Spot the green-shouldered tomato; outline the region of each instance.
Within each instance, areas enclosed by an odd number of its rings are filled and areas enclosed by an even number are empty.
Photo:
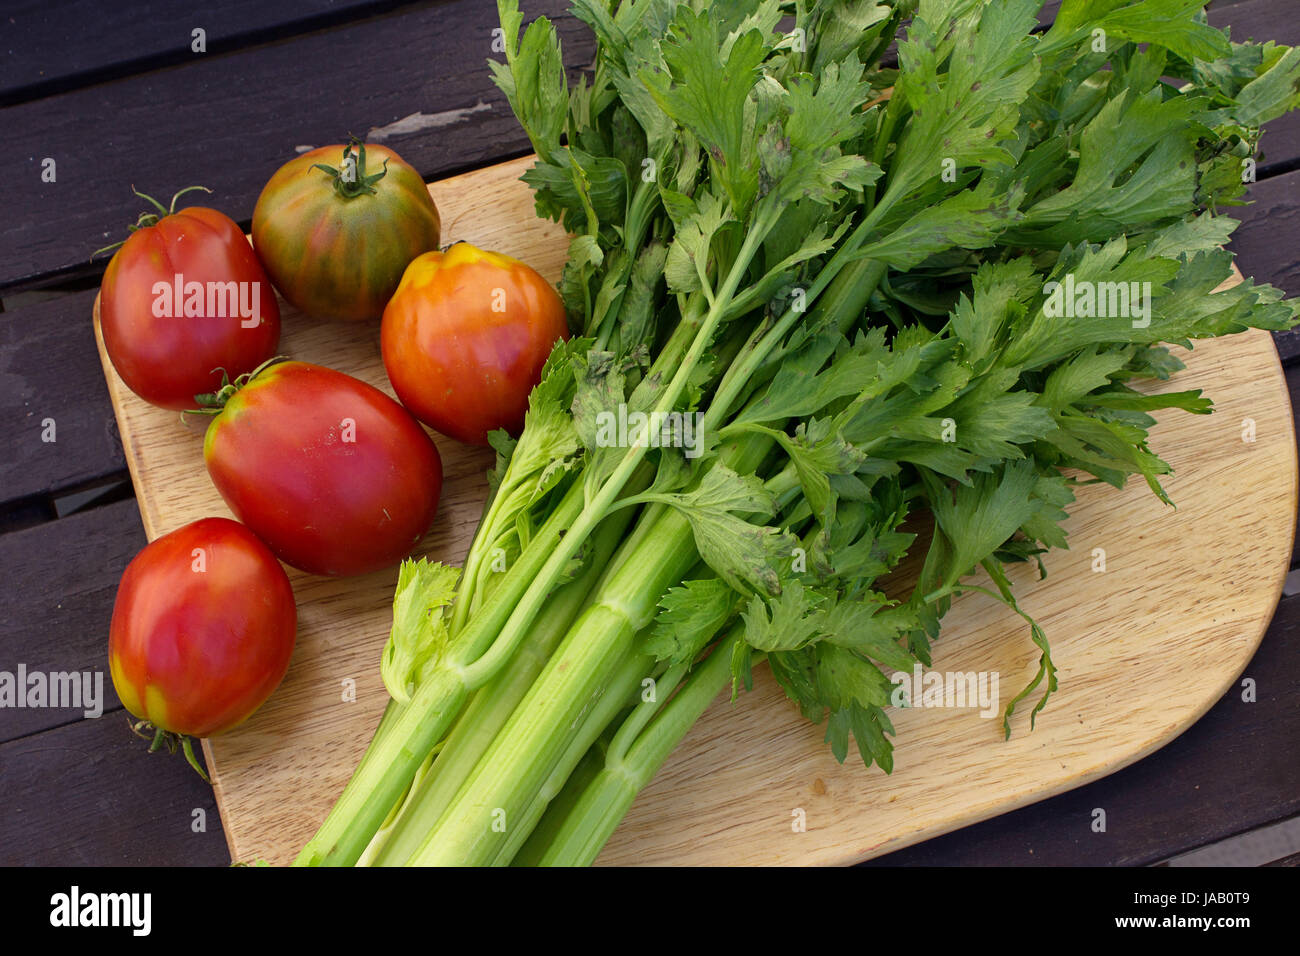
[[[230,386],[217,398],[225,404],[208,426],[203,451],[212,481],[232,511],[286,563],[314,574],[339,576],[365,573],[394,565],[413,550],[434,520],[443,479],[439,454],[429,435],[396,401],[370,385],[336,370],[299,361],[269,365],[246,381]]]
[[[119,585],[110,626],[109,651],[110,671],[116,692],[126,709],[161,732],[180,736],[207,737],[226,731],[248,718],[274,691],[286,673],[295,641],[297,617],[293,593],[286,573],[269,549],[247,528],[231,519],[214,517],[196,521],[150,542],[127,566]]]
[[[554,287],[532,268],[509,256],[457,242],[444,252],[427,252],[409,265],[385,311],[381,329],[381,347],[385,367],[396,394],[417,418],[438,431],[467,443],[486,444],[488,433],[501,427],[516,435],[522,427],[530,390],[538,383],[545,362],[556,342],[569,336],[564,305]]]
[[[421,176],[393,151],[381,146],[356,144],[319,147],[288,162],[272,176],[257,199],[252,222],[253,244],[276,287],[289,302],[308,315],[324,319],[357,320],[378,319],[408,264],[417,256],[440,245],[440,217]]]
[[[207,207],[188,207],[174,213],[146,195],[159,212],[142,215],[130,235],[108,264],[100,287],[99,316],[105,349],[115,369],[129,389],[151,404],[177,410],[197,408],[196,395],[213,392],[221,384],[223,372],[232,378],[251,371],[274,355],[280,339],[279,309],[271,283],[241,229],[228,216]]]

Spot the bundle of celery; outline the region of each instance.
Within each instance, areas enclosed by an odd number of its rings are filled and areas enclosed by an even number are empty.
[[[1154,409],[1210,410],[1198,391],[1143,395],[1131,381],[1167,377],[1182,366],[1162,344],[1295,323],[1299,310],[1276,290],[1248,282],[1215,294],[1231,268],[1222,246],[1236,224],[1216,211],[1242,195],[1261,124],[1300,104],[1300,52],[1270,44],[1233,44],[1188,0],[1064,0],[1050,30],[1038,31],[1034,0],[796,0],[573,0],[600,45],[593,70],[569,87],[553,26],[539,18],[522,34],[517,0],[498,0],[506,50],[494,73],[539,156],[528,176],[540,214],[560,220],[573,237],[561,287],[577,336],[552,354],[518,441],[497,435],[491,497],[463,571],[421,561],[403,566],[382,672],[393,699],[363,761],[300,864],[590,863],[638,793],[697,717],[725,687],[744,688],[761,660],[843,761],[852,740],[866,763],[892,769],[889,671],[929,663],[930,644],[955,592],[976,588],[1018,610],[1003,566],[1067,544],[1061,526],[1076,482],[1142,477],[1159,496],[1167,467],[1145,443]],[[892,600],[876,584],[916,543],[902,523],[914,511],[934,516],[918,584]],[[1036,716],[1057,684],[1046,636],[1029,620],[1039,673],[1006,708],[1005,723],[1029,696]],[[895,67],[881,65],[893,38],[906,24]],[[992,587],[968,582],[982,568]]]

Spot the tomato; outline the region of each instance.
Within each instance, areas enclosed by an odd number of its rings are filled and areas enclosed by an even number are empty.
[[[197,408],[195,396],[220,388],[223,371],[232,378],[251,371],[274,355],[280,339],[280,314],[272,285],[239,226],[224,214],[209,208],[195,206],[171,213],[155,202],[161,215],[145,214],[109,263],[101,283],[100,320],[105,349],[120,377],[133,392],[152,405],[179,410]]]
[[[282,295],[303,312],[319,318],[350,320],[378,319],[410,260],[440,244],[440,217],[421,176],[394,152],[381,146],[355,144],[347,146],[328,146],[307,152],[283,165],[269,180],[256,203],[252,224],[253,245]]]
[[[356,575],[391,566],[410,553],[433,521],[442,484],[442,462],[430,437],[398,403],[377,389],[341,372],[301,362],[287,362],[269,366],[233,392],[210,424],[205,437],[204,454],[210,476],[230,509],[286,563],[314,574]]]
[[[428,252],[410,263],[385,311],[381,329],[381,347],[385,367],[396,394],[417,418],[442,433],[471,444],[486,444],[489,431],[503,428],[515,435],[522,428],[529,393],[539,379],[546,359],[558,340],[569,338],[565,310],[558,293],[542,276],[519,260],[459,242],[444,252]]]
[[[293,594],[287,574],[271,552],[249,529],[227,518],[203,518],[150,542],[127,566],[120,583],[110,625],[109,662],[114,687],[127,710],[162,731],[184,736],[213,736],[244,721],[270,696],[285,675],[295,641],[297,617]]]

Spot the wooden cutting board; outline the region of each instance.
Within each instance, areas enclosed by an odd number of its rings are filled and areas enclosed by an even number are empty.
[[[1282,371],[1268,333],[1251,332],[1198,345],[1167,389],[1204,388],[1217,405],[1211,417],[1165,412],[1151,444],[1175,469],[1166,484],[1178,510],[1162,505],[1139,480],[1121,492],[1105,486],[1082,487],[1068,525],[1072,549],[1048,555],[1046,582],[1027,566],[1011,571],[1022,607],[1043,625],[1052,643],[1062,685],[1032,731],[1019,715],[1010,741],[1001,740],[1000,720],[981,718],[975,709],[912,708],[896,711],[896,768],[891,777],[855,761],[837,764],[822,741],[823,728],[806,723],[763,669],[751,694],[716,701],[639,799],[599,860],[608,864],[840,864],[863,860],[1054,795],[1119,769],[1169,742],[1199,718],[1241,675],[1273,614],[1289,562],[1296,516],[1297,468],[1292,416]],[[233,860],[288,863],[314,831],[353,770],[386,702],[377,662],[388,633],[396,569],[342,581],[289,571],[299,603],[298,644],[285,682],[252,720],[203,744]],[[99,348],[147,534],[151,540],[199,517],[229,514],[202,465],[202,429],[144,403],[126,389],[104,354]],[[530,191],[517,179],[530,163],[526,158],[449,179],[429,187],[443,216],[445,242],[465,240],[518,257],[557,281],[568,245],[559,227],[535,218]],[[936,670],[997,672],[1003,705],[1032,676],[1038,657],[1021,618],[974,593],[955,600],[933,660]],[[479,516],[491,454],[435,435],[447,475],[439,514],[419,552],[450,563],[463,560]],[[343,370],[391,393],[379,354],[377,324],[320,324],[284,306],[283,354]]]

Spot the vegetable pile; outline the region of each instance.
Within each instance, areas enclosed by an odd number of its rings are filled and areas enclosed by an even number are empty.
[[[168,207],[139,192],[157,211],[143,214],[106,268],[99,305],[106,352],[125,384],[147,403],[208,418],[203,457],[213,484],[241,524],[225,518],[200,519],[153,542],[128,567],[119,588],[108,652],[115,685],[141,736],[153,731],[153,748],[179,745],[201,774],[190,738],[230,730],[264,702],[285,674],[297,627],[292,588],[277,559],[308,573],[346,577],[390,568],[412,552],[435,519],[443,478],[439,451],[415,415],[452,435],[484,444],[491,429],[521,429],[523,412],[552,345],[567,335],[564,307],[556,291],[522,262],[462,244],[439,252],[441,218],[420,175],[388,148],[370,146],[356,142],[310,151],[286,163],[263,188],[253,218],[253,248],[232,219],[212,208],[176,208],[179,191]],[[311,320],[342,320],[384,322],[385,365],[405,407],[371,385],[332,369],[276,357],[282,323],[275,288]],[[502,309],[484,307],[483,291],[502,297]]]
[[[866,764],[892,769],[889,672],[926,664],[953,595],[976,589],[1020,612],[1004,568],[1067,545],[1063,523],[1077,483],[1144,480],[1158,496],[1168,467],[1146,442],[1155,410],[1210,411],[1199,390],[1148,395],[1133,386],[1182,367],[1167,345],[1246,330],[1291,328],[1300,310],[1276,289],[1249,281],[1215,292],[1231,275],[1229,207],[1244,193],[1262,124],[1300,105],[1300,53],[1277,44],[1232,44],[1189,0],[1064,0],[1050,29],[1039,31],[1035,0],[726,0],[573,0],[599,42],[594,70],[568,85],[554,26],[539,18],[522,33],[518,0],[498,0],[506,54],[493,72],[539,157],[527,176],[540,214],[561,222],[573,237],[560,290],[576,335],[550,352],[518,437],[495,431],[491,494],[464,569],[409,560],[402,566],[382,669],[392,700],[362,762],[299,864],[590,864],[641,789],[708,704],[729,686],[736,695],[762,661],[842,761],[853,746]],[[1005,708],[1004,727],[1025,707],[1032,723],[1058,685],[1047,635],[1023,613],[1040,656],[1037,673]],[[877,582],[914,549],[923,555],[918,582],[888,597]],[[918,539],[904,521],[928,512],[934,535]]]

